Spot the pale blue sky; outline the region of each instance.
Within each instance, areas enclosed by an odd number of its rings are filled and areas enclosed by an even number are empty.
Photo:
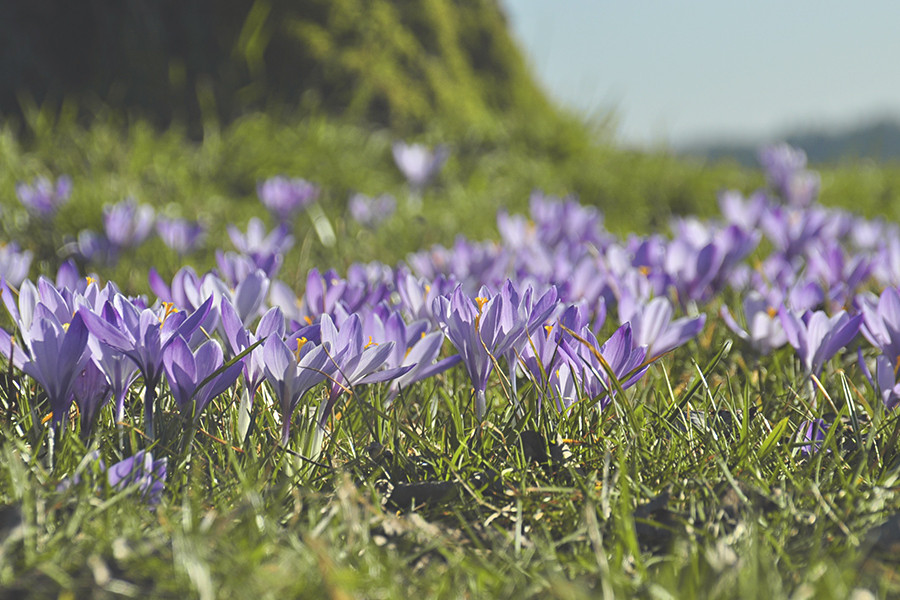
[[[615,0],[501,0],[514,31],[544,87],[553,97],[583,112],[614,110],[618,120],[618,140],[637,146],[681,145],[696,140],[735,138],[750,141],[770,141],[777,133],[804,127],[847,127],[888,115],[900,118],[900,1],[764,0],[737,3],[727,0]]]

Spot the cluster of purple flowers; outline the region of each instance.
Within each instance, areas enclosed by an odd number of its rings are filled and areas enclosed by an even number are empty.
[[[721,195],[722,220],[676,219],[671,235],[631,236],[622,241],[605,230],[598,209],[534,193],[529,216],[498,214],[501,243],[475,243],[460,237],[452,248],[436,247],[414,254],[396,270],[378,263],[354,265],[345,275],[311,269],[301,296],[277,276],[293,240],[289,218],[318,198],[319,189],[305,181],[274,178],[259,185],[260,200],[283,221],[269,232],[259,219],[251,219],[245,232],[232,225],[227,230],[236,251],[217,251],[217,268],[201,275],[185,266],[168,282],[153,270],[149,277],[156,301],[126,296],[114,285],[80,277],[72,262],[63,266],[55,282],[43,277],[32,283],[13,259],[0,260],[5,276],[0,295],[16,331],[0,330],[0,353],[45,389],[54,429],[64,429],[73,402],[79,408],[81,434],[87,437],[102,408],[112,400],[116,421],[125,419],[133,397],[142,389],[143,425],[149,438],[155,438],[161,404],[170,399],[187,423],[194,423],[221,397],[220,405],[235,401],[240,385],[251,402],[272,400],[280,421],[282,444],[291,442],[291,424],[302,405],[322,430],[341,402],[353,398],[364,385],[384,384],[387,403],[403,396],[410,387],[462,363],[472,387],[466,388],[478,421],[492,414],[491,398],[505,397],[517,411],[525,411],[524,398],[532,397],[534,410],[568,411],[576,404],[604,409],[645,374],[650,364],[700,334],[708,319],[701,311],[725,292],[743,299],[737,315],[721,306],[722,321],[755,352],[766,355],[786,344],[793,346],[806,375],[819,377],[830,360],[862,333],[874,349],[874,376],[861,347],[857,359],[889,410],[900,402],[897,366],[900,362],[900,234],[897,228],[815,205],[818,178],[805,170],[805,157],[798,151],[782,146],[762,153],[771,186],[745,199],[735,191]],[[153,210],[130,201],[103,210],[107,244],[118,249],[140,243],[155,227],[180,252],[187,252],[201,234],[196,226],[154,218]],[[397,148],[394,154],[413,185],[425,185],[446,157],[423,158],[423,148]],[[771,251],[751,264],[746,260],[765,240]],[[374,223],[378,217],[359,208],[357,220]],[[885,288],[878,298],[866,291],[873,281]],[[857,233],[862,227],[879,231],[876,241]],[[148,462],[141,476],[161,470]],[[488,397],[492,385],[502,392]]]

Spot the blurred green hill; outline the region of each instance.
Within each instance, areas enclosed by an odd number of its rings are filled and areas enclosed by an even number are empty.
[[[558,126],[559,115],[536,85],[508,31],[506,20],[496,0],[94,0],[86,3],[67,0],[8,0],[0,4],[0,111],[8,115],[20,112],[23,101],[41,104],[73,100],[80,106],[100,105],[149,118],[157,124],[184,123],[195,132],[209,118],[226,123],[247,112],[302,109],[320,111],[391,128],[398,133],[412,134],[430,127],[435,119],[450,129],[490,130],[511,117]]]

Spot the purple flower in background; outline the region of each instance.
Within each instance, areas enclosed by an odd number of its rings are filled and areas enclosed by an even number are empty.
[[[787,338],[778,315],[778,310],[773,306],[758,292],[752,291],[743,298],[743,313],[746,324],[746,329],[740,326],[726,306],[722,306],[720,314],[728,327],[739,337],[750,344],[753,349],[763,355],[767,355],[773,350],[781,347],[787,342]]]
[[[795,348],[799,357],[803,363],[807,373],[818,376],[826,362],[852,341],[856,337],[862,322],[862,314],[851,317],[843,310],[829,318],[823,311],[806,311],[802,316],[782,306],[779,315],[789,343]]]
[[[719,204],[722,215],[729,224],[736,225],[747,231],[755,229],[759,224],[763,214],[768,209],[769,203],[767,196],[761,192],[757,192],[745,199],[740,192],[729,190],[719,195]]]
[[[433,151],[421,144],[408,144],[398,141],[393,144],[392,150],[395,163],[410,185],[415,190],[422,190],[440,171],[449,156],[449,149],[443,145],[438,145]]]
[[[77,234],[77,238],[69,246],[73,255],[81,257],[84,261],[98,263],[112,263],[115,252],[108,239],[104,236],[90,229],[83,229]]]
[[[827,222],[827,214],[824,210],[812,208],[802,210],[797,208],[776,206],[765,212],[761,219],[760,226],[777,250],[783,253],[788,260],[802,254],[809,245],[817,239]]]
[[[365,195],[360,193],[356,193],[348,200],[348,209],[352,218],[361,225],[374,228],[393,215],[396,208],[396,201],[394,197],[388,194],[383,194],[374,198]]]
[[[249,220],[246,235],[232,225],[228,225],[228,234],[231,241],[239,253],[250,258],[257,268],[262,269],[269,278],[274,277],[282,263],[284,256],[294,244],[294,239],[287,224],[281,223],[268,234],[261,219],[254,217]],[[224,271],[234,270],[223,268],[224,259],[229,257],[217,250],[217,262],[224,277],[229,278]],[[230,277],[233,282],[240,281],[238,277]],[[229,259],[233,263],[237,262],[233,259]]]
[[[264,224],[259,218],[254,217],[249,220],[246,233],[242,233],[238,228],[233,225],[229,224],[227,229],[230,240],[238,252],[251,256],[278,254],[283,254],[290,250],[294,243],[294,238],[290,233],[290,229],[285,223],[281,223],[270,232],[267,232]]]
[[[582,248],[586,245],[592,245],[598,248],[606,248],[612,239],[605,231],[603,224],[603,214],[594,207],[582,205],[572,197],[561,199],[545,195],[541,192],[537,191],[530,195],[530,214],[533,221],[537,239],[550,248],[565,247],[573,247]]]
[[[119,490],[135,485],[143,500],[150,506],[154,506],[160,503],[164,489],[167,472],[167,458],[154,460],[150,452],[141,450],[131,457],[125,459],[111,466],[107,471],[107,476],[110,487]]]
[[[780,144],[763,148],[760,152],[759,157],[760,162],[764,169],[770,185],[788,205],[796,207],[807,207],[814,202],[818,194],[819,184],[819,178],[817,174],[806,170],[807,158],[803,150],[794,148],[786,144]]]
[[[218,276],[221,280],[232,286],[236,286],[250,274],[260,269],[270,278],[276,275],[281,266],[282,260],[282,255],[272,255],[271,261],[259,264],[251,258],[245,255],[232,252],[224,252],[216,249],[216,261]]]
[[[822,282],[828,291],[828,296],[833,306],[841,307],[850,303],[857,289],[861,287],[871,274],[873,266],[871,261],[868,257],[861,255],[849,255],[845,249],[837,242],[833,240],[826,240],[809,250],[807,260],[807,276]]]
[[[205,235],[205,227],[199,222],[192,222],[178,218],[158,217],[156,224],[157,232],[165,244],[180,255],[184,255],[194,251],[201,243]]]
[[[281,176],[275,176],[257,185],[257,195],[266,208],[282,221],[290,222],[296,214],[310,206],[318,198],[320,191],[318,186],[302,178],[295,178],[291,179]]]
[[[170,389],[180,411],[184,414],[192,414],[195,419],[214,398],[229,388],[238,378],[243,368],[243,361],[237,361],[226,368],[207,381],[209,377],[218,371],[224,364],[223,352],[218,342],[210,339],[198,348],[196,352],[192,352],[184,338],[176,334],[163,352],[163,364]]]
[[[21,251],[17,243],[13,242],[6,244],[0,244],[0,276],[9,284],[17,288],[26,278],[33,258],[33,253],[29,250]]]
[[[70,196],[72,185],[71,178],[65,175],[58,178],[55,185],[45,177],[37,177],[31,185],[20,183],[16,185],[16,192],[19,199],[29,212],[41,218],[51,218],[63,204],[67,202]]]
[[[152,207],[146,204],[139,205],[132,197],[113,205],[104,206],[103,215],[105,234],[110,243],[117,248],[133,247],[138,246],[145,241],[152,231],[154,226],[155,212]]]

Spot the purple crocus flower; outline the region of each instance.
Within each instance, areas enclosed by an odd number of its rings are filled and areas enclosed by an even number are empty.
[[[270,335],[263,346],[263,354],[266,376],[279,402],[282,420],[282,444],[287,445],[289,438],[291,420],[294,412],[302,399],[308,391],[326,379],[334,371],[327,347],[301,336],[292,339],[296,345],[296,350],[292,351],[279,335]]]
[[[107,477],[110,487],[119,490],[135,485],[146,503],[151,506],[159,504],[162,498],[167,474],[167,458],[154,460],[150,452],[141,450],[131,457],[125,459],[111,466],[107,471]]]
[[[879,355],[876,359],[876,366],[875,377],[873,378],[870,371],[863,358],[862,349],[858,350],[858,359],[859,365],[876,392],[880,395],[887,410],[893,410],[900,402],[900,382],[897,381],[897,376],[896,363],[892,363],[889,357],[883,354]]]
[[[47,177],[37,177],[30,186],[22,182],[16,185],[16,191],[18,198],[29,212],[43,219],[51,218],[63,204],[67,202],[71,194],[72,182],[70,177],[64,175],[58,178],[55,185]]]
[[[356,193],[348,200],[348,209],[352,218],[358,223],[363,226],[374,228],[390,217],[396,211],[396,200],[392,195],[386,194],[373,198],[360,193]]]
[[[440,276],[432,280],[421,279],[414,276],[405,268],[400,268],[395,271],[394,286],[400,298],[400,306],[412,321],[425,319],[437,326],[432,311],[435,298],[452,293],[458,283]]]
[[[137,364],[119,350],[108,345],[100,342],[96,336],[90,336],[88,343],[93,361],[104,374],[110,386],[111,394],[115,407],[115,422],[121,422],[124,418],[124,404],[127,391],[137,377],[138,369]],[[105,303],[100,312],[100,317],[110,323],[113,328],[120,329],[124,326],[121,318],[111,303]]]
[[[433,151],[421,144],[408,144],[398,141],[393,144],[392,150],[395,163],[411,187],[415,190],[421,190],[433,179],[442,168],[450,153],[446,146],[438,145]]]
[[[104,206],[103,213],[104,226],[106,237],[113,246],[119,248],[133,247],[138,246],[145,241],[152,231],[154,225],[155,213],[154,208],[146,204],[138,205],[134,198],[129,198],[124,201],[113,205]]]
[[[620,301],[620,322],[630,322],[636,344],[646,346],[648,359],[653,360],[682,345],[701,332],[706,320],[706,315],[702,314],[696,317],[683,317],[672,321],[674,310],[671,303],[664,297],[658,297],[651,300],[648,304],[629,307],[623,307]]]
[[[178,336],[189,338],[208,315],[213,301],[212,296],[188,317],[183,311],[179,311],[170,304],[163,307],[161,311],[148,308],[142,310],[122,295],[117,295],[109,306],[118,313],[120,327],[115,327],[108,319],[94,313],[83,306],[77,313],[84,321],[91,334],[100,342],[125,354],[135,363],[143,375],[145,387],[144,410],[148,437],[152,439],[154,435],[153,410],[157,392],[156,388],[162,375],[164,352],[167,346]]]
[[[157,232],[165,244],[180,255],[184,255],[194,251],[200,244],[206,233],[206,228],[199,222],[191,222],[184,219],[159,217],[156,223]]]
[[[81,415],[81,428],[82,436],[86,439],[89,435],[95,420],[100,410],[110,399],[111,387],[105,375],[93,360],[88,360],[80,374],[76,377],[72,389],[73,397]]]
[[[371,313],[366,325],[371,321],[375,326],[363,328],[374,331],[373,338],[393,343],[393,348],[385,360],[385,366],[390,369],[402,369],[407,371],[391,381],[387,399],[392,400],[401,391],[418,382],[443,372],[461,361],[461,357],[455,355],[435,362],[440,352],[444,337],[440,331],[428,331],[430,323],[423,320],[407,325],[398,311],[389,314],[384,321],[375,313]]]
[[[221,305],[222,323],[230,350],[235,357],[258,341],[272,337],[282,339],[285,332],[285,323],[283,314],[279,308],[273,307],[263,315],[254,333],[247,330],[242,319],[231,303],[224,298]],[[258,388],[265,376],[264,347],[258,346],[252,350],[243,362],[243,371],[246,387],[252,400]]]
[[[486,401],[485,392],[490,374],[493,369],[493,363],[524,342],[527,329],[527,316],[518,313],[503,294],[492,295],[483,287],[474,300],[462,291],[459,285],[450,297],[435,298],[433,310],[443,332],[459,352],[474,387],[476,417],[482,421],[486,412]]]
[[[334,369],[329,397],[320,409],[319,424],[323,427],[336,402],[343,392],[355,386],[390,381],[410,371],[413,366],[391,366],[388,362],[395,345],[392,341],[364,340],[362,323],[358,313],[352,313],[338,328],[328,313],[322,316],[320,322],[320,332],[322,343],[331,349],[330,361],[334,365]]]
[[[217,329],[220,323],[219,304],[219,298],[224,295],[230,295],[230,291],[227,285],[209,272],[201,278],[196,273],[192,267],[186,266],[178,270],[173,277],[171,287],[167,286],[154,268],[150,269],[148,276],[150,287],[164,304],[169,303],[175,309],[193,312],[204,302],[209,299],[213,300],[209,311],[192,336],[188,340],[191,346],[196,348],[208,338],[208,334]]]
[[[802,444],[800,448],[802,454],[808,456],[819,450],[831,426],[831,424],[820,418],[816,418],[809,421],[805,421],[800,424],[798,431],[798,439]]]
[[[302,178],[295,178],[291,179],[281,176],[275,176],[257,185],[257,194],[262,203],[281,221],[290,222],[298,212],[307,208],[317,199],[320,193],[319,187]]]
[[[184,338],[176,333],[163,351],[163,364],[170,389],[180,411],[186,415],[192,414],[195,419],[215,397],[227,390],[238,378],[243,368],[243,361],[238,361],[227,367],[207,381],[209,377],[218,371],[225,364],[222,348],[216,340],[209,339],[193,353]]]
[[[745,296],[743,302],[743,315],[747,325],[745,329],[739,325],[727,307],[723,306],[720,313],[726,325],[739,337],[750,344],[752,348],[760,354],[765,355],[787,343],[787,337],[781,324],[777,309],[772,305],[760,294],[754,291]]]
[[[538,389],[539,395],[543,398],[543,392],[549,383],[548,379],[559,367],[568,362],[580,365],[581,363],[578,353],[573,349],[571,343],[578,343],[568,332],[581,332],[588,327],[589,320],[586,311],[580,305],[571,305],[566,308],[556,323],[551,323],[534,331],[530,331],[520,354],[520,361],[525,373]]]
[[[67,323],[61,323],[47,307],[38,302],[29,330],[22,333],[26,347],[19,347],[5,330],[0,329],[0,351],[14,366],[28,375],[43,387],[48,397],[55,427],[62,423],[72,402],[72,391],[77,377],[81,373],[90,357],[87,349],[88,331],[82,318],[77,314]]]
[[[579,335],[582,340],[574,340],[573,349],[578,360],[565,359],[550,375],[550,383],[558,394],[558,409],[563,411],[582,398],[589,398],[600,402],[601,409],[609,405],[615,393],[615,388],[610,379],[610,375],[597,357],[599,353],[623,390],[634,385],[645,373],[648,367],[642,365],[646,356],[646,348],[635,344],[630,323],[622,325],[601,347],[591,331],[585,327]]]
[[[862,322],[862,315],[850,316],[843,310],[829,318],[823,311],[806,311],[802,316],[782,306],[779,315],[789,343],[795,348],[807,373],[818,376],[826,362],[855,338]]]
[[[864,320],[861,330],[866,339],[883,353],[895,366],[900,360],[900,294],[895,287],[887,287],[881,294],[876,305],[865,300],[861,302],[861,311]]]

